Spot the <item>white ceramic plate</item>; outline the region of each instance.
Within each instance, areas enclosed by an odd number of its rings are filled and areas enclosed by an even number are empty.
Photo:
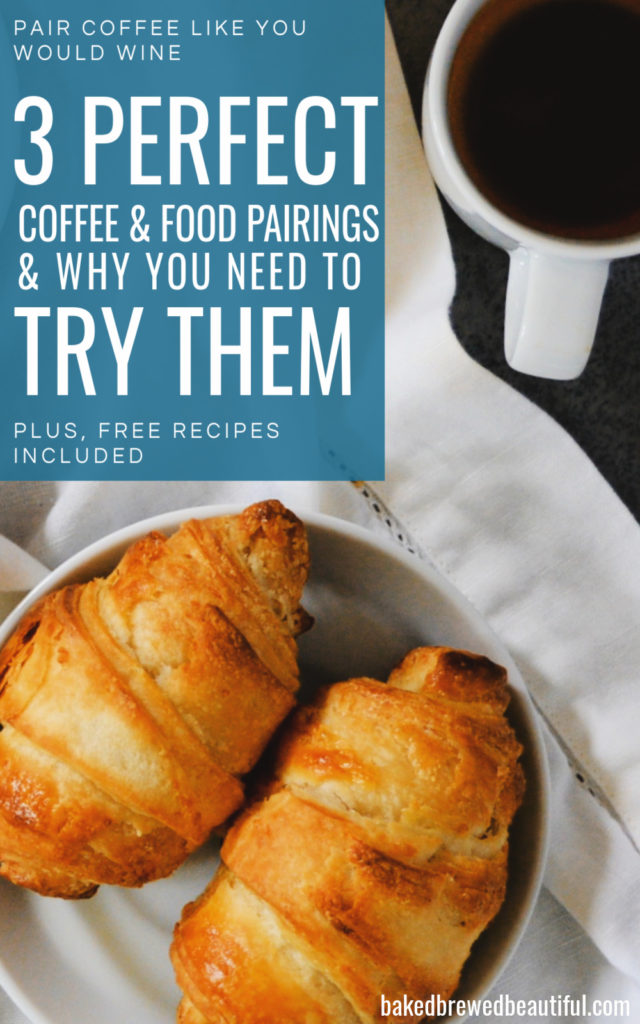
[[[508,667],[513,696],[509,715],[525,748],[526,798],[514,824],[509,889],[503,910],[474,947],[459,990],[460,997],[479,997],[489,989],[519,940],[537,895],[544,861],[548,785],[544,749],[524,683],[505,650],[464,598],[427,564],[363,530],[337,519],[305,514],[312,549],[312,572],[303,603],[316,619],[314,629],[300,640],[301,671],[307,693],[318,684],[363,674],[384,678],[410,648],[423,643],[447,644],[485,654]],[[39,897],[0,879],[0,982],[34,1024],[134,1024],[173,1024],[179,995],[167,954],[173,929],[184,904],[202,891],[216,865],[216,848],[212,844],[195,853],[174,876],[137,890],[102,887],[93,899],[76,903]],[[4,642],[29,603],[54,587],[110,569],[131,542],[152,528],[170,531],[189,517],[222,514],[236,509],[216,507],[183,510],[144,521],[109,536],[63,564],[30,595],[0,629],[0,644]]]

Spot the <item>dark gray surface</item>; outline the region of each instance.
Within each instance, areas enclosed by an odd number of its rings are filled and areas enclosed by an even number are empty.
[[[507,367],[503,353],[503,324],[508,256],[473,233],[445,204],[447,220],[457,272],[457,288],[450,316],[461,343],[476,360],[531,399],[564,426],[586,452],[635,516],[640,520],[640,257],[615,262],[612,267],[595,344],[587,369],[575,382],[554,382],[522,375]],[[419,122],[424,77],[432,45],[451,5],[450,0],[387,0],[387,8],[416,117]]]

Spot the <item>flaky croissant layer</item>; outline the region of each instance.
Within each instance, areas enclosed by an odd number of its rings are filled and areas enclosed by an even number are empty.
[[[33,607],[0,653],[0,874],[44,894],[72,897],[91,895],[99,883],[137,885],[168,874],[243,802],[243,789],[238,777],[252,767],[273,732],[295,702],[298,679],[295,637],[309,622],[299,603],[310,563],[304,525],[276,500],[252,505],[241,514],[187,522],[171,538],[154,531],[132,545],[109,576],[53,592]]]
[[[274,775],[265,797],[248,808],[226,836],[220,869],[201,899],[187,906],[175,931],[171,957],[184,995],[177,1018],[183,1024],[378,1024],[382,1021],[381,994],[390,1001],[452,996],[473,942],[500,909],[507,883],[508,827],[523,795],[524,779],[518,759],[522,749],[504,715],[508,700],[505,671],[485,658],[446,648],[420,648],[410,653],[385,684],[365,677],[330,686],[311,707],[299,708],[279,745]]]

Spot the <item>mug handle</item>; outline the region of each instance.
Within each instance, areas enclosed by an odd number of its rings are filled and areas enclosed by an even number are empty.
[[[609,270],[609,260],[580,260],[548,255],[520,247],[511,252],[506,301],[505,330],[505,353],[508,364],[513,368],[524,373],[557,380],[569,380],[579,376],[586,364],[594,341],[601,305]]]

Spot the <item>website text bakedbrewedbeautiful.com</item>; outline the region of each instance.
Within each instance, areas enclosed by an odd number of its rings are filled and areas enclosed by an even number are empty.
[[[439,996],[432,996],[425,1000],[410,999],[406,996],[402,999],[389,999],[382,994],[380,1010],[383,1018],[406,1017],[412,1013],[417,1020],[422,1015],[428,1018],[442,1018],[455,1015],[468,1016],[542,1019],[551,1017],[565,1020],[572,1017],[582,1020],[590,1018],[630,1018],[631,1012],[629,1000],[589,1000],[586,995],[576,996],[562,994],[532,999],[516,999],[504,994],[494,998],[476,999],[452,999],[446,1000]]]

